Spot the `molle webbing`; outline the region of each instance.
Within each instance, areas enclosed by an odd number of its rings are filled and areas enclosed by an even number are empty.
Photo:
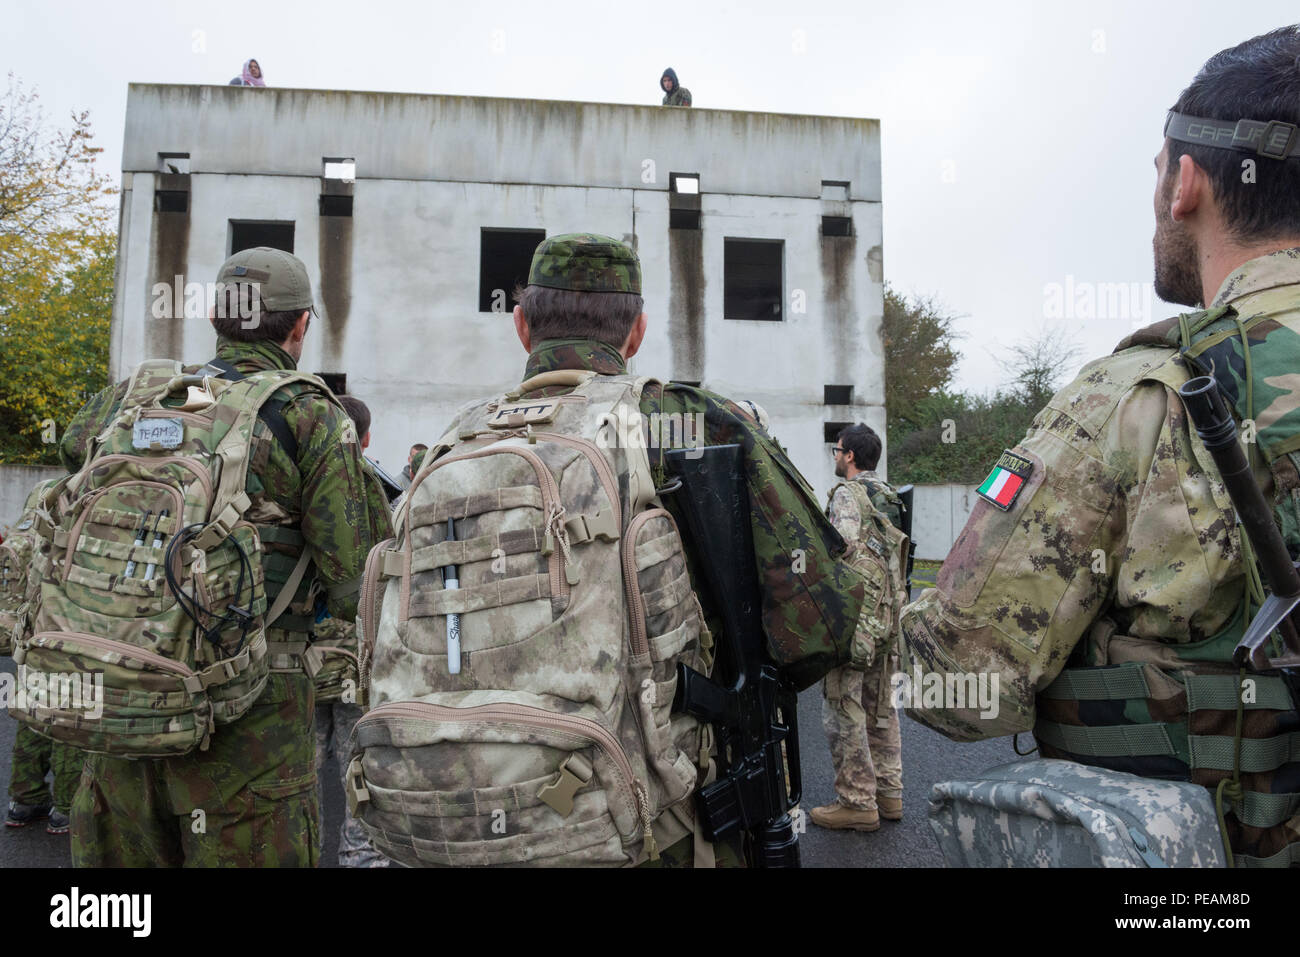
[[[1236,765],[1245,774],[1270,774],[1300,761],[1300,731],[1285,730],[1265,737],[1242,736],[1239,756],[1233,734],[1197,734],[1196,728],[1214,720],[1214,714],[1231,715],[1242,696],[1242,679],[1235,675],[1197,675],[1184,672],[1177,674],[1187,693],[1183,720],[1158,721],[1151,718],[1152,700],[1144,664],[1127,663],[1113,666],[1067,669],[1041,693],[1034,734],[1040,743],[1073,760],[1160,778],[1204,779],[1202,772],[1232,773]],[[1237,821],[1248,828],[1273,829],[1300,813],[1300,793],[1269,793],[1245,790],[1232,809]],[[1245,712],[1294,712],[1295,702],[1284,678],[1251,673],[1245,680],[1252,682],[1242,707]],[[1238,853],[1234,857],[1239,866],[1287,866],[1300,860],[1300,839],[1266,859]],[[1078,719],[1112,722],[1083,725],[1054,721],[1041,714],[1075,702]],[[1170,774],[1177,767],[1185,770],[1181,775]],[[1284,719],[1278,725],[1290,727]]]

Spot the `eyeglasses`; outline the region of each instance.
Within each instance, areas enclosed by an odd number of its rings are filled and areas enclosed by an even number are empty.
[[[834,446],[831,451],[833,455],[836,454],[843,454],[846,450],[842,447],[838,446]]]

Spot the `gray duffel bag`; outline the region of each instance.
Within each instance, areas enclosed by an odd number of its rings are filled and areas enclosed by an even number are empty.
[[[1186,782],[1161,781],[1061,760],[1040,759],[995,767],[975,780],[939,782],[930,796],[930,822],[948,867],[1225,867],[1226,860],[1212,796],[1206,788]]]

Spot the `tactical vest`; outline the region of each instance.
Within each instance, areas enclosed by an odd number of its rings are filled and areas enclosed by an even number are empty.
[[[1236,866],[1288,866],[1300,863],[1300,837],[1289,833],[1286,823],[1300,813],[1300,792],[1293,770],[1300,759],[1300,732],[1296,726],[1297,690],[1281,673],[1239,673],[1231,658],[1256,606],[1249,601],[1243,575],[1243,597],[1232,620],[1214,636],[1189,644],[1144,643],[1137,660],[1098,667],[1087,655],[1117,631],[1115,622],[1099,618],[1058,678],[1040,693],[1034,734],[1042,754],[1151,777],[1200,783],[1220,795],[1225,840],[1231,840]],[[1263,314],[1242,320],[1231,307],[1220,307],[1159,323],[1130,337],[1118,347],[1153,346],[1178,351],[1146,376],[1175,390],[1192,375],[1212,375],[1240,423],[1252,423],[1256,441],[1245,446],[1253,464],[1265,464],[1273,476],[1275,517],[1294,559],[1300,552],[1300,384],[1291,385],[1300,369],[1300,333]]]

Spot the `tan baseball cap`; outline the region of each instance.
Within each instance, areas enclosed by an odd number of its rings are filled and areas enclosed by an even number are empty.
[[[217,281],[227,287],[240,286],[240,302],[260,301],[262,310],[276,312],[309,309],[316,314],[310,283],[304,263],[292,254],[270,247],[262,246],[242,250],[226,260],[219,272]],[[244,285],[251,287],[252,296],[245,296]]]

